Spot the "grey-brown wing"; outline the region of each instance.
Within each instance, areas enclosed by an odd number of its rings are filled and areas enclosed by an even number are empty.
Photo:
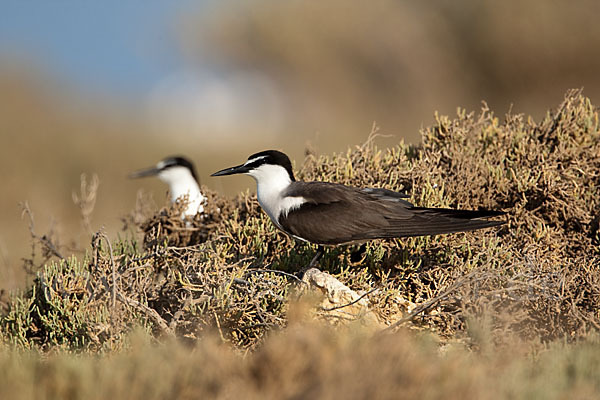
[[[387,224],[385,218],[378,214],[365,213],[358,207],[350,205],[346,207],[338,207],[335,203],[321,204],[316,205],[307,203],[287,215],[280,216],[279,223],[286,231],[299,238],[318,244],[337,244],[350,242],[366,238],[364,234]]]
[[[308,201],[315,204],[331,203],[335,202],[355,200],[382,200],[394,202],[401,202],[407,206],[412,207],[412,204],[404,200],[410,196],[406,194],[382,188],[357,188],[335,183],[321,182],[306,182],[298,181],[291,184],[284,194],[287,196],[298,197],[303,197]]]
[[[315,243],[324,244],[337,244],[370,239],[430,235],[466,231],[500,225],[504,221],[487,221],[487,217],[502,215],[501,212],[482,210],[462,210],[415,207],[404,199],[405,195],[383,189],[360,189],[337,184],[318,182],[295,182],[285,195],[303,197],[307,202],[287,215],[280,216],[279,222],[284,229],[296,236]]]
[[[319,182],[295,182],[285,194],[289,196],[303,197],[307,202],[287,215],[280,216],[279,222],[284,229],[296,236],[315,243],[324,244],[336,244],[381,237],[381,230],[390,227],[389,215],[394,215],[396,219],[410,220],[411,216],[409,209],[412,205],[404,200],[404,195],[391,191],[376,189],[378,195],[373,195],[367,191],[338,184]],[[389,205],[395,210],[390,212]],[[381,199],[385,196],[386,200]]]

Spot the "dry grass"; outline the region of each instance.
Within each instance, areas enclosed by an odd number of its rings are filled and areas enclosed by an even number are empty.
[[[256,117],[256,122],[231,117],[240,125],[219,136],[213,127],[201,129],[184,114],[170,130],[157,112],[144,112],[145,101],[124,96],[94,93],[94,89],[71,86],[68,76],[59,77],[42,56],[24,62],[4,57],[0,67],[0,130],[4,144],[0,148],[0,175],[4,193],[0,200],[0,288],[24,288],[27,282],[19,266],[29,247],[27,225],[20,220],[18,202],[28,201],[36,217],[37,233],[45,233],[51,226],[59,235],[61,249],[68,254],[87,247],[91,239],[88,228],[81,229],[80,206],[73,204],[71,191],[79,191],[81,173],[98,175],[101,183],[90,226],[92,233],[104,226],[111,237],[116,237],[119,227],[118,217],[132,208],[137,188],[153,191],[160,205],[166,188],[157,181],[127,181],[126,174],[169,155],[183,152],[196,161],[202,181],[228,196],[246,186],[243,180],[208,181],[208,173],[224,165],[231,165],[248,152],[270,147],[282,148],[300,163],[302,147],[310,140],[324,153],[344,151],[347,145],[362,142],[373,119],[379,122],[385,132],[418,143],[420,126],[431,124],[431,109],[453,114],[457,105],[476,110],[483,98],[500,114],[514,104],[514,109],[540,118],[548,107],[558,104],[566,88],[584,86],[589,97],[597,101],[600,91],[600,54],[589,49],[599,48],[600,28],[595,17],[600,9],[600,2],[580,0],[574,8],[570,3],[510,0],[503,2],[472,0],[419,2],[382,0],[351,4],[338,0],[323,2],[277,2],[261,0],[230,8],[225,2],[216,3],[215,12],[190,13],[169,25],[181,31],[184,69],[194,69],[200,61],[213,60],[227,72],[223,77],[234,84],[255,71],[266,74],[282,95],[271,99],[277,107],[261,106],[253,99],[242,115]],[[386,147],[396,146],[397,138],[380,138],[377,143]]]
[[[467,352],[460,344],[451,345],[441,354],[437,343],[427,336],[416,336],[408,331],[373,338],[359,329],[334,330],[302,323],[271,337],[255,352],[242,356],[210,335],[191,346],[172,341],[154,344],[148,335],[138,332],[127,337],[128,350],[110,356],[78,355],[61,352],[48,355],[0,349],[0,397],[15,399],[162,399],[233,398],[260,399],[334,398],[427,399],[532,399],[596,398],[600,392],[598,363],[600,359],[598,341],[595,337],[574,345],[555,344],[541,354],[534,356],[526,352],[526,348],[516,345],[506,352],[480,353]]]
[[[379,186],[410,192],[414,203],[424,206],[505,209],[508,213],[508,224],[500,229],[452,235],[369,242],[361,255],[354,247],[329,250],[320,265],[355,291],[379,289],[367,297],[380,320],[389,326],[402,316],[399,304],[403,298],[422,304],[458,281],[458,288],[411,322],[447,338],[465,336],[467,319],[480,315],[492,316],[489,327],[496,342],[511,336],[545,341],[583,337],[599,324],[598,247],[597,191],[600,166],[600,142],[596,109],[578,92],[570,92],[561,106],[538,124],[522,116],[508,115],[503,124],[485,108],[478,116],[460,111],[456,120],[438,116],[437,125],[425,130],[421,147],[403,145],[387,150],[376,149],[372,136],[366,144],[331,157],[308,155],[298,174],[301,179],[329,180],[360,186]],[[269,329],[285,327],[289,295],[298,289],[296,280],[289,275],[308,263],[314,249],[294,242],[277,231],[247,191],[231,201],[205,188],[210,197],[206,213],[189,226],[179,219],[179,206],[163,210],[139,224],[145,235],[141,245],[132,237],[113,243],[94,239],[90,254],[83,260],[70,259],[52,263],[39,272],[32,291],[16,299],[3,323],[10,339],[26,347],[58,345],[85,349],[116,348],[133,321],[153,331],[195,338],[206,326],[217,326],[225,339],[242,348],[253,348]],[[133,215],[128,221],[132,225],[141,218]]]
[[[594,345],[600,322],[600,252],[598,248],[598,189],[600,182],[600,135],[597,109],[578,91],[570,91],[556,111],[549,112],[539,124],[521,115],[507,115],[502,122],[485,108],[478,114],[460,111],[454,119],[438,116],[435,125],[423,131],[423,143],[417,147],[403,144],[384,150],[376,148],[374,134],[365,144],[332,156],[308,154],[297,175],[304,180],[327,180],[362,186],[378,186],[410,192],[412,202],[422,206],[504,209],[508,214],[505,227],[462,234],[371,242],[358,252],[356,247],[331,249],[323,258],[320,266],[351,288],[364,294],[381,324],[370,328],[371,336],[357,327],[331,331],[305,324],[307,313],[293,306],[305,289],[292,274],[309,262],[315,249],[294,242],[276,230],[248,191],[231,200],[209,190],[206,212],[189,226],[179,219],[181,203],[144,218],[143,207],[126,219],[128,226],[140,228],[143,240],[128,234],[115,241],[98,232],[86,257],[52,261],[38,271],[32,288],[7,300],[0,323],[4,349],[0,361],[11,367],[24,351],[49,353],[82,352],[82,357],[59,355],[42,362],[35,354],[21,370],[22,379],[42,379],[41,391],[87,398],[99,385],[87,382],[97,373],[106,384],[101,397],[112,396],[132,374],[141,383],[132,385],[132,397],[195,397],[208,394],[226,398],[241,392],[250,397],[336,397],[340,394],[369,397],[493,398],[563,394],[583,396],[597,392]],[[394,329],[381,330],[397,323],[434,334],[436,345]],[[136,351],[129,333],[135,328],[145,332],[143,340],[159,342],[152,352]],[[405,322],[403,300],[429,305]],[[99,352],[111,355],[96,361],[86,354]],[[440,343],[452,350],[443,357],[437,353]],[[161,366],[156,369],[138,368],[149,364]],[[187,344],[170,344],[174,337]],[[558,343],[576,343],[563,349]],[[548,388],[541,382],[553,379]]]

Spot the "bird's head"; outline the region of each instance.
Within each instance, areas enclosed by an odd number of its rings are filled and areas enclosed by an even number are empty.
[[[171,186],[175,185],[179,182],[184,182],[189,181],[191,177],[194,181],[198,182],[197,176],[195,170],[194,164],[184,157],[178,156],[171,157],[167,157],[156,164],[156,166],[137,171],[129,175],[130,178],[140,178],[150,176],[156,176],[161,180]]]
[[[214,173],[210,176],[221,176],[237,174],[246,174],[252,176],[259,184],[264,183],[268,184],[280,181],[284,181],[291,182],[295,181],[291,162],[287,155],[277,150],[267,150],[249,156],[246,162],[240,165],[224,169]]]

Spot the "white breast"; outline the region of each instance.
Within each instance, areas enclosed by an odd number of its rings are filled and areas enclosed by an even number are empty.
[[[172,202],[187,195],[188,199],[187,207],[182,216],[193,216],[204,211],[203,204],[205,198],[201,192],[197,183],[187,168],[181,167],[173,167],[162,171],[157,175],[161,180],[168,184]]]
[[[257,196],[259,203],[263,209],[280,229],[281,227],[278,220],[281,215],[287,215],[288,212],[301,206],[306,200],[301,197],[284,197],[283,193],[292,182],[286,169],[280,166],[265,164],[247,173],[257,181]]]

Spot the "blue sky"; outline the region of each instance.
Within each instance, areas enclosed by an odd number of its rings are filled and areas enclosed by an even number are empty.
[[[194,13],[204,17],[214,9],[215,0],[0,0],[0,63],[12,58],[33,65],[43,76],[61,83],[68,82],[70,90],[95,98],[124,100],[159,130],[197,136],[199,131],[234,135],[240,123],[248,129],[254,124],[263,131],[267,127],[278,130],[281,124],[281,100],[274,86],[266,77],[237,70],[214,69],[217,63],[206,59],[204,64],[199,64],[195,53],[194,64],[190,65],[179,52],[177,26],[185,17]]]
[[[20,59],[31,60],[39,67],[84,89],[107,91],[119,95],[143,95],[158,81],[173,70],[179,69],[182,61],[178,54],[174,29],[178,17],[187,12],[207,9],[209,0],[180,0],[176,1],[160,0],[138,0],[134,1],[110,0],[3,0],[0,6],[0,57],[16,57]]]

